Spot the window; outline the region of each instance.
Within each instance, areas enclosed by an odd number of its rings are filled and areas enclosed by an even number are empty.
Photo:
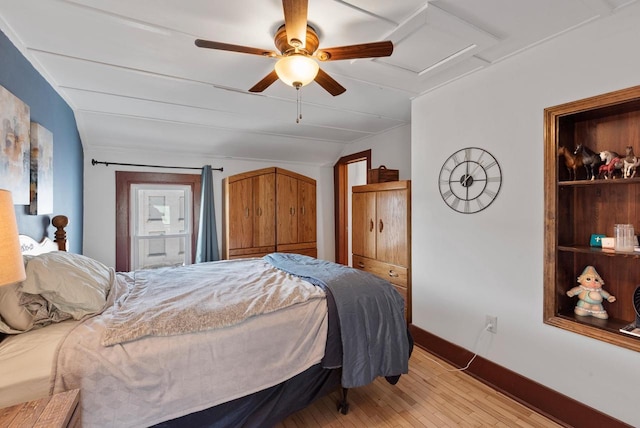
[[[140,173],[116,171],[116,271],[127,271],[156,267],[189,264],[194,262],[200,204],[200,175],[188,174]]]
[[[159,239],[148,239],[144,241],[146,250],[146,257],[166,256],[166,240],[163,238]],[[160,232],[151,232],[149,236],[157,236],[164,237],[164,233]],[[179,241],[184,242],[184,239]],[[184,262],[180,264],[185,264]],[[132,264],[135,266],[135,263]]]
[[[147,219],[149,221],[159,221],[163,220],[164,212],[166,208],[166,196],[148,196],[147,199],[148,203],[147,210],[148,208]],[[182,202],[184,203],[184,199]]]
[[[192,208],[190,204],[186,206],[185,201],[192,201],[190,186],[175,184],[132,184],[130,191],[131,200],[129,218],[132,251],[130,265],[132,270],[168,266],[191,264],[191,251],[179,251],[187,249],[183,242],[189,241],[192,229],[191,218],[188,214]]]

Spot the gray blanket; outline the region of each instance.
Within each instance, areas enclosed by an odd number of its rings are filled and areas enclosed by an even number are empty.
[[[389,377],[407,373],[410,348],[404,312],[404,300],[393,285],[383,279],[363,271],[338,264],[296,254],[280,253],[273,253],[263,257],[276,267],[286,272],[300,277],[324,289],[328,289],[334,297],[338,314],[343,347],[342,376],[342,387],[349,388],[363,386],[370,383],[378,376]]]

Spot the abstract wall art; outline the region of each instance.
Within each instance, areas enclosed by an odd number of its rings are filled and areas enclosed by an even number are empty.
[[[31,155],[30,170],[30,214],[34,215],[53,214],[53,134],[43,126],[35,122],[31,122],[30,139]]]
[[[14,205],[30,205],[30,141],[29,137],[30,127],[30,107],[0,85],[0,188],[12,191]]]

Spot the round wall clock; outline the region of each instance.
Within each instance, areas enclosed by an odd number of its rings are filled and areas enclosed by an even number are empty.
[[[485,209],[495,200],[501,187],[502,178],[500,165],[492,154],[483,149],[472,147],[459,150],[451,155],[442,166],[439,177],[439,189],[444,202],[455,211],[465,214],[476,213]]]

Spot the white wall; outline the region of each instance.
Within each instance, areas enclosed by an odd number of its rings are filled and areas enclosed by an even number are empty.
[[[421,328],[469,350],[478,350],[483,357],[634,426],[640,426],[637,398],[640,384],[640,354],[632,351],[543,324],[543,239],[544,235],[543,166],[543,108],[640,84],[640,4],[636,4],[602,21],[573,31],[414,100],[412,110],[413,202],[413,323]],[[484,211],[470,215],[456,213],[444,204],[438,190],[438,176],[441,165],[453,152],[468,146],[484,147],[499,160],[503,173],[503,186],[495,202]],[[495,336],[485,332],[478,341],[487,314],[498,316],[498,331]]]
[[[352,143],[343,151],[342,156],[345,156],[369,149],[372,149],[372,168],[377,168],[381,165],[385,165],[388,169],[399,169],[399,180],[406,180],[411,179],[411,125],[408,124],[380,134]]]
[[[213,178],[218,238],[220,249],[222,244],[222,178],[239,173],[272,166],[280,167],[317,179],[318,258],[335,261],[334,229],[333,168],[272,162],[192,157],[184,154],[174,155],[155,153],[104,151],[85,148],[84,185],[84,246],[83,253],[110,266],[115,266],[115,170],[184,173],[201,173],[196,170],[182,170],[117,166],[91,165],[91,160],[115,162],[176,166],[199,166],[210,164],[215,168],[223,166],[224,172],[213,171]]]

